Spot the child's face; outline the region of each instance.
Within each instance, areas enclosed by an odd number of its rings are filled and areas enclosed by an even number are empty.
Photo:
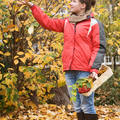
[[[71,12],[77,14],[77,15],[82,14],[80,13],[84,10],[82,9],[85,9],[84,3],[83,5],[79,0],[72,0],[72,2],[70,4],[71,8]]]

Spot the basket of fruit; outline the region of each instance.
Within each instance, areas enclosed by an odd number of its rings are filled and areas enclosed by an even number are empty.
[[[99,68],[98,78],[95,80],[92,78],[88,76],[87,78],[78,79],[76,82],[76,85],[78,89],[78,92],[86,96],[87,96],[91,95],[93,91],[94,91],[99,87],[106,81],[107,81],[107,79],[111,77],[113,74],[113,73],[110,67],[109,67],[105,65],[101,65],[100,70]]]

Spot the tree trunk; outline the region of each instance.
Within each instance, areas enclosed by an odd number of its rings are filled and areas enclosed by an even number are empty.
[[[73,107],[68,111],[70,112],[74,112],[73,106],[71,101],[70,100],[69,94],[67,88],[67,86],[66,85],[61,87],[57,88],[59,87],[52,88],[50,92],[51,94],[55,94],[55,96],[51,99],[50,99],[46,102],[49,104],[55,104],[59,106],[63,105],[68,106],[66,105],[70,105]]]
[[[65,86],[59,87],[60,88],[56,87],[51,89],[50,94],[55,94],[55,96],[51,99],[47,100],[47,103],[50,104],[54,104],[59,106],[64,105],[65,105],[66,108],[65,108],[67,112],[74,112],[74,109],[71,101],[70,100],[69,94],[67,88],[66,84]],[[29,94],[31,101],[37,105],[39,104],[39,99],[36,93],[36,91],[32,91],[30,92],[34,95]],[[71,109],[67,109],[67,105],[71,105]]]

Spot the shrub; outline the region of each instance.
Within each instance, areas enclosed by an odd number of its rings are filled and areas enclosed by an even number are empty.
[[[96,106],[103,105],[114,105],[112,104],[118,105],[120,102],[120,74],[119,70],[120,72],[120,67],[119,67],[112,73],[114,73],[112,77],[107,80],[104,84],[95,91],[95,104]]]

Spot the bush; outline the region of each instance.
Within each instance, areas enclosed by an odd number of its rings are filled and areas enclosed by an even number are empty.
[[[44,103],[48,99],[50,99],[54,95],[47,94],[46,96],[46,92],[50,93],[51,88],[55,87],[56,82],[61,83],[57,86],[61,86],[64,81],[62,70],[61,53],[63,49],[63,34],[50,31],[45,29],[40,26],[33,16],[31,10],[26,6],[18,6],[15,1],[8,0],[7,2],[4,0],[0,0],[0,5],[1,3],[0,10],[0,96],[0,112],[7,109],[7,113],[8,112],[19,106],[19,99],[24,94],[29,100],[29,96],[35,100],[35,94],[37,99],[40,103]],[[64,10],[67,8],[63,8],[65,2],[57,1],[59,2],[43,1],[37,1],[35,0],[34,3],[35,4],[43,9],[44,12],[50,17],[59,18],[64,17],[60,12],[61,9]],[[51,71],[57,71],[56,75],[57,76],[52,75]],[[50,66],[50,71],[46,70],[46,65]],[[59,79],[57,81],[54,79]],[[57,77],[60,76],[60,79]],[[53,15],[54,12],[54,17]]]
[[[103,85],[96,90],[95,95],[95,104],[96,106],[103,105],[114,105],[112,104],[118,105],[120,102],[120,74],[119,70],[120,72],[120,67],[118,67],[115,71],[114,69],[113,76],[106,81]]]

